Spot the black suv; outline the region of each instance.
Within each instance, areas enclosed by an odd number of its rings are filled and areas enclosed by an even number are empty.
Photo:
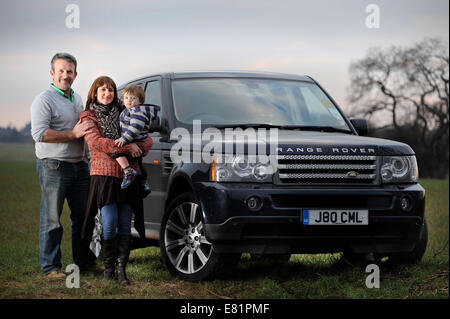
[[[151,134],[155,143],[144,160],[152,193],[144,201],[147,242],[159,245],[164,262],[170,271],[183,279],[194,281],[213,278],[221,272],[232,269],[244,252],[267,259],[288,260],[291,253],[322,253],[343,252],[346,259],[357,261],[369,257],[376,258],[387,257],[398,262],[411,263],[420,261],[425,252],[428,234],[424,213],[426,192],[418,183],[418,170],[414,152],[408,145],[393,141],[367,137],[367,122],[361,118],[348,119],[327,92],[312,77],[270,73],[242,72],[191,72],[187,73],[162,73],[131,81],[119,87],[119,94],[129,84],[140,84],[146,92],[146,102],[161,107]]]

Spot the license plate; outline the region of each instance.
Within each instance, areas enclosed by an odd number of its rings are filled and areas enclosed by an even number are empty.
[[[331,209],[317,210],[303,209],[302,215],[302,219],[303,225],[368,225],[368,210],[337,210]]]

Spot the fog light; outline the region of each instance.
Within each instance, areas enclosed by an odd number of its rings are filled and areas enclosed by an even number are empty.
[[[262,205],[262,201],[259,197],[255,196],[251,196],[251,197],[247,199],[247,205],[249,209],[249,210],[253,211],[257,211],[257,210],[261,209]]]
[[[407,197],[402,197],[401,200],[400,205],[402,210],[405,211],[409,211],[411,208],[411,199]]]

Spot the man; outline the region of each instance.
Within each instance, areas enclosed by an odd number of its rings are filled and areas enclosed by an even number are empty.
[[[72,55],[65,53],[58,53],[52,58],[50,72],[53,82],[48,89],[37,96],[31,106],[31,133],[34,140],[37,159],[37,167],[42,194],[40,209],[40,263],[44,275],[48,278],[65,278],[65,274],[61,272],[61,252],[60,247],[63,231],[60,221],[64,200],[67,200],[71,212],[72,246],[73,261],[84,271],[95,266],[95,256],[86,246],[82,245],[80,240],[90,182],[85,145],[83,137],[91,125],[79,122],[78,117],[83,110],[83,103],[81,97],[72,90],[71,86],[77,75],[77,61]]]

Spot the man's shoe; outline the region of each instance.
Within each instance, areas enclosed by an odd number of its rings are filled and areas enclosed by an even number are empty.
[[[49,273],[44,275],[45,278],[51,280],[56,280],[65,279],[66,277],[66,275],[59,270],[54,270],[50,272]]]
[[[124,170],[124,175],[123,180],[121,186],[122,189],[124,189],[130,186],[136,178],[138,175],[137,171],[130,167],[129,167]]]

